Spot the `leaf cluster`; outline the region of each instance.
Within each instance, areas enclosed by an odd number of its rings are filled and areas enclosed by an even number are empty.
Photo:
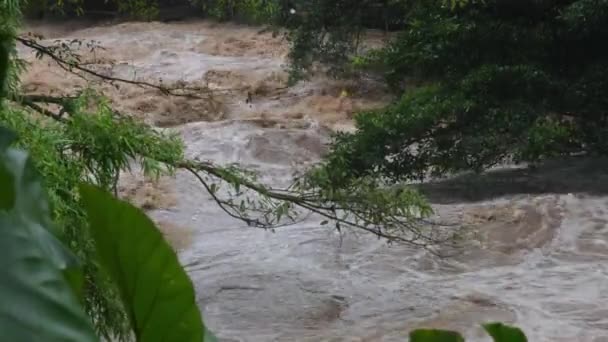
[[[182,155],[182,143],[175,137],[164,136],[129,118],[123,117],[117,119],[104,103],[97,105],[98,113],[93,113],[83,110],[88,96],[84,95],[73,100],[71,120],[66,124],[50,121],[22,109],[13,107],[0,112],[0,121],[21,136],[16,146],[28,148],[35,161],[35,165],[45,177],[53,213],[53,218],[60,230],[60,237],[84,263],[85,279],[85,307],[90,316],[94,317],[100,334],[104,335],[115,334],[120,335],[125,333],[125,316],[116,299],[115,291],[102,274],[94,258],[95,247],[87,227],[86,216],[78,191],[78,184],[83,181],[89,181],[99,185],[104,189],[115,192],[120,170],[128,170],[134,161],[138,161],[148,175],[154,177],[172,170],[157,160],[179,160]]]
[[[26,153],[9,147],[15,138],[14,133],[0,126],[0,185],[3,190],[0,194],[0,263],[2,275],[0,285],[0,298],[4,304],[0,310],[0,325],[4,338],[14,341],[23,341],[40,339],[49,340],[95,341],[92,325],[83,311],[79,309],[78,299],[74,292],[81,284],[77,270],[79,266],[78,259],[55,237],[51,223],[50,210],[45,194],[45,190],[31,160]]]
[[[534,162],[557,156],[579,154],[604,154],[608,152],[605,139],[608,108],[605,95],[608,90],[608,48],[603,43],[608,37],[608,1],[510,2],[490,0],[453,7],[431,1],[418,3],[413,7],[407,29],[389,46],[370,55],[362,63],[381,68],[396,92],[404,92],[401,98],[392,105],[380,110],[362,113],[356,116],[357,133],[338,135],[334,145],[329,169],[349,172],[354,177],[380,173],[394,180],[417,179],[430,175],[469,170],[480,171],[504,162]]]
[[[0,259],[2,278],[0,285],[0,298],[4,304],[0,310],[0,327],[5,338],[16,341],[36,340],[55,341],[99,341],[99,337],[110,338],[106,335],[96,336],[91,320],[94,316],[87,317],[81,305],[87,294],[83,290],[85,277],[81,267],[81,260],[57,239],[51,217],[51,210],[41,178],[28,154],[22,150],[10,147],[17,135],[0,125],[0,185],[4,191],[0,195]],[[149,218],[140,210],[125,202],[118,200],[99,187],[81,182],[78,187],[96,253],[92,260],[99,263],[120,294],[121,305],[126,309],[130,330],[138,342],[168,341],[214,341],[215,337],[205,330],[196,302],[192,283],[179,263],[175,253]]]

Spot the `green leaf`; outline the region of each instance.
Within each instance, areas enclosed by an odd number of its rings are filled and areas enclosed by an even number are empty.
[[[0,163],[0,169],[4,170],[13,178],[14,200],[14,208],[20,219],[31,227],[31,234],[39,246],[56,266],[65,271],[69,269],[78,269],[80,265],[75,256],[62,244],[55,237],[51,232],[52,226],[50,209],[48,201],[38,173],[34,167],[27,153],[23,151],[15,149],[8,149],[4,153],[0,153],[1,158]]]
[[[79,342],[98,341],[86,316],[64,277],[62,271],[48,256],[36,241],[31,225],[23,221],[14,213],[0,213],[0,303],[0,329],[4,341],[70,341]]]
[[[8,185],[14,190],[12,205],[0,212],[0,304],[0,330],[4,341],[64,341],[85,342],[98,340],[89,321],[63,274],[69,270],[73,274],[77,273],[76,269],[69,269],[76,259],[48,230],[47,224],[51,220],[41,211],[30,210],[33,206],[43,208],[48,205],[46,198],[37,186],[40,183],[32,170],[26,153],[18,150],[0,151],[0,185]]]
[[[493,323],[484,324],[483,327],[492,337],[495,342],[527,342],[527,339],[525,335],[520,329],[506,325],[497,322]]]
[[[81,305],[84,305],[85,298],[84,295],[84,284],[85,278],[83,273],[80,269],[74,268],[63,269],[63,275],[73,292],[76,297],[79,301]]]
[[[418,329],[410,332],[410,342],[464,342],[464,338],[458,333],[453,331],[440,330],[428,329]]]
[[[108,193],[93,185],[81,184],[80,190],[92,234],[96,244],[99,260],[117,286],[138,342],[171,341],[179,342],[202,341],[205,329],[195,299],[195,295],[191,281],[180,265],[176,255],[152,221],[140,210],[126,202],[116,199]]]

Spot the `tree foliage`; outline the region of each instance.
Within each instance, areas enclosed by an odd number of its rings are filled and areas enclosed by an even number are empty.
[[[72,103],[70,120],[64,123],[50,122],[18,108],[9,108],[0,113],[0,121],[7,127],[15,131],[22,137],[18,142],[18,146],[28,148],[34,157],[36,166],[46,178],[52,203],[55,221],[62,230],[62,238],[72,249],[80,259],[85,261],[85,306],[88,313],[98,321],[106,323],[98,326],[102,335],[109,334],[112,330],[119,335],[126,330],[124,314],[115,296],[115,291],[99,271],[99,267],[93,257],[96,250],[87,229],[86,216],[76,189],[80,181],[87,180],[99,185],[108,190],[115,191],[119,172],[129,168],[133,159],[139,160],[147,175],[152,176],[167,171],[165,167],[160,165],[158,160],[181,160],[181,142],[174,137],[165,137],[126,117],[116,118],[106,105],[102,103],[97,106],[97,113],[91,113],[84,110],[87,95],[80,98],[74,99]]]
[[[227,20],[237,20],[252,23],[272,23],[284,21],[288,10],[289,1],[285,0],[189,0],[190,4],[201,11],[208,16],[214,18],[224,21]]]
[[[0,296],[4,304],[0,310],[0,324],[5,338],[16,341],[42,340],[49,341],[100,341],[94,332],[91,317],[87,317],[81,305],[83,277],[80,260],[55,237],[45,187],[27,152],[10,147],[17,135],[0,125],[0,184],[3,190],[0,196],[0,259],[2,276]],[[97,186],[81,183],[79,187],[98,256],[96,260],[102,265],[110,281],[117,285],[136,342],[172,341],[214,341],[215,337],[205,330],[195,298],[193,286],[174,252],[151,221],[142,211],[125,202],[119,200]]]
[[[465,170],[480,171],[503,162],[533,162],[560,155],[587,154],[606,154],[608,146],[603,138],[607,132],[608,48],[603,42],[608,38],[608,1],[583,0],[573,1],[515,1],[488,0],[481,2],[469,2],[455,7],[434,1],[419,1],[412,7],[406,29],[397,39],[385,48],[367,55],[364,64],[383,71],[393,88],[404,93],[400,99],[385,109],[361,113],[356,116],[357,133],[337,136],[327,169],[348,173],[348,177],[359,177],[379,173],[393,180],[415,179],[434,174],[438,175]],[[333,174],[338,179],[343,175]]]
[[[51,225],[50,212],[45,196],[45,190],[31,161],[25,152],[9,148],[14,138],[14,134],[0,126],[0,191],[0,270],[1,275],[0,288],[0,298],[3,304],[0,310],[0,328],[5,339],[13,341],[26,341],[40,339],[51,341],[65,340],[78,341],[97,341],[91,323],[79,306],[78,299],[70,286],[78,287],[78,282],[70,284],[69,279],[77,279],[78,261],[54,235]]]
[[[290,2],[287,8],[283,8],[283,13],[290,13],[279,24],[288,28],[287,37],[291,46],[289,57],[290,67],[290,78],[292,82],[307,78],[311,69],[320,64],[330,76],[339,77],[352,75],[353,69],[351,63],[359,51],[364,30],[371,28],[380,29],[387,31],[402,28],[411,5],[411,0],[368,0],[364,1],[350,0],[304,0]]]

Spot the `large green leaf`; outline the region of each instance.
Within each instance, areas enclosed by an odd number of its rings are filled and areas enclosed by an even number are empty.
[[[440,330],[430,329],[418,329],[410,332],[410,342],[464,342],[464,338],[458,333],[453,331]]]
[[[140,210],[126,202],[115,199],[112,195],[94,186],[83,184],[80,189],[82,200],[86,209],[92,235],[96,243],[99,259],[110,277],[117,285],[138,342],[177,342],[204,341],[204,328],[199,310],[196,304],[194,291],[191,281],[179,263],[177,256],[150,219]]]
[[[0,209],[0,304],[0,331],[4,341],[69,341],[80,342],[97,341],[92,326],[81,307],[64,275],[68,271],[77,274],[69,267],[75,264],[75,259],[47,229],[49,220],[47,208],[48,204],[35,173],[28,162],[27,154],[21,151],[2,149],[0,155],[0,186],[9,186],[13,191],[0,191],[3,205]]]
[[[483,325],[484,329],[490,334],[495,342],[527,342],[527,339],[525,335],[520,329],[499,323],[489,323]]]
[[[34,240],[56,266],[65,271],[79,268],[79,263],[72,253],[51,234],[53,228],[49,204],[40,177],[27,153],[22,150],[10,149],[0,150],[0,174],[4,176],[0,182],[3,185],[11,178],[13,192],[8,191],[8,195],[0,195],[4,208],[12,210],[29,227]]]
[[[82,299],[83,284],[84,278],[79,262],[71,252],[53,236],[50,236],[50,232],[53,228],[50,216],[50,210],[41,179],[26,152],[8,147],[17,140],[17,135],[9,129],[0,126],[0,155],[2,159],[0,163],[0,189],[5,189],[0,195],[0,209],[14,209],[21,219],[31,225],[33,237],[54,264],[62,270],[66,279],[77,296]]]

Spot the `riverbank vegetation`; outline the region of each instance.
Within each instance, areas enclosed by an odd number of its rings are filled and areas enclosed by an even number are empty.
[[[328,164],[331,170],[346,170],[350,177],[381,174],[394,181],[410,180],[462,171],[482,171],[502,163],[532,163],[559,156],[588,155],[605,155],[608,151],[605,138],[607,132],[608,106],[605,95],[608,91],[608,48],[602,42],[608,38],[608,1],[504,1],[497,0],[465,4],[459,7],[439,6],[431,1],[413,3],[405,30],[389,46],[360,57],[357,61],[362,68],[371,68],[382,73],[395,92],[402,94],[400,99],[385,109],[356,115],[357,133],[337,136]]]

